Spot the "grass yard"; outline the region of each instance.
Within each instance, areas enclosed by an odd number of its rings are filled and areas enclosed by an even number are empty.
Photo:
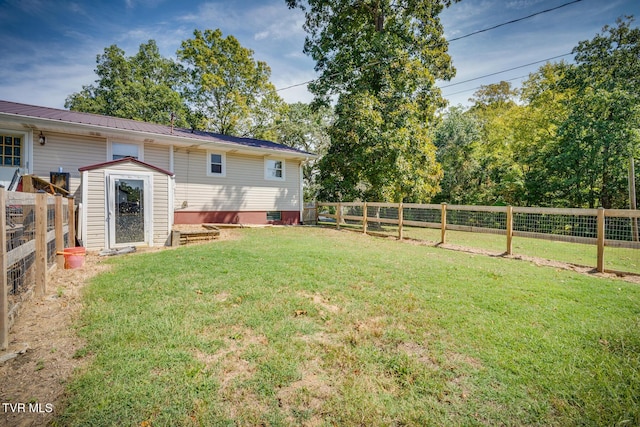
[[[593,245],[522,237],[514,237],[512,244],[512,254],[543,258],[549,260],[595,268],[597,264],[597,247]],[[447,230],[446,235],[446,240],[448,244],[489,251],[500,254],[506,251],[506,235],[472,232],[457,231]],[[623,248],[605,247],[605,269],[635,274],[640,274],[640,250]],[[425,241],[435,244],[441,240],[441,230],[432,228],[404,227],[403,233],[405,238]],[[398,237],[398,227],[385,225],[380,229],[376,229],[372,231],[393,237]],[[361,225],[343,225],[340,227],[354,230],[362,230]],[[325,226],[334,227],[334,224],[325,224]]]
[[[112,259],[114,269],[93,279],[85,289],[85,308],[77,329],[88,345],[76,355],[87,358],[88,364],[68,385],[68,401],[55,420],[56,425],[79,426],[348,425],[384,426],[393,425],[508,425],[640,425],[640,286],[618,280],[602,279],[513,260],[474,255],[319,228],[272,228],[240,230],[237,239]]]

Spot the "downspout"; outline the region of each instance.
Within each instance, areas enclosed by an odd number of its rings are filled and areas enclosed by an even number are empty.
[[[79,209],[81,209],[81,216],[78,217],[81,218],[81,223],[78,229],[80,232],[79,240],[82,242],[85,247],[87,246],[86,235],[87,237],[88,205],[88,171],[84,170],[81,174],[81,185],[82,189],[81,192],[82,196],[81,203],[79,203]]]

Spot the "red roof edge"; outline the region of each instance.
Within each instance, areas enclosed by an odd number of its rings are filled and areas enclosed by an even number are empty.
[[[175,176],[174,173],[150,164],[139,160],[133,157],[124,157],[124,158],[82,167],[78,169],[80,172],[92,170],[111,166],[127,162],[129,162],[151,169],[170,176]]]

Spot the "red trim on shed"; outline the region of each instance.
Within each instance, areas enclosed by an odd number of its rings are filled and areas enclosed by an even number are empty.
[[[105,168],[117,164],[129,162],[140,165],[147,168],[152,169],[170,176],[174,176],[174,173],[144,162],[139,160],[132,157],[124,157],[124,158],[96,164],[82,167],[78,169],[80,172],[102,168]]]

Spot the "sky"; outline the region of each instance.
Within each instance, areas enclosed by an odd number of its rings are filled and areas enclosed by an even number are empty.
[[[164,57],[174,59],[181,42],[193,37],[193,30],[221,29],[224,36],[232,35],[254,52],[254,59],[267,62],[272,71],[271,81],[286,102],[310,102],[312,96],[301,83],[315,79],[314,61],[302,53],[305,36],[303,28],[304,16],[300,11],[287,9],[285,0],[230,0],[226,1],[166,0],[0,0],[0,99],[62,109],[68,96],[95,82],[96,57],[113,44],[124,50],[127,56],[135,56],[141,44],[154,39]],[[638,17],[634,25],[640,25],[640,0],[463,0],[442,11],[441,17],[447,40],[573,2],[564,7],[512,24],[450,42],[449,49],[457,74],[453,81],[437,83],[451,105],[469,105],[468,100],[479,86],[508,80],[516,87],[532,72],[536,71],[544,62],[522,66],[567,54],[581,41],[592,39],[606,25],[614,25],[618,17],[633,15]],[[572,54],[552,60],[572,62]]]

